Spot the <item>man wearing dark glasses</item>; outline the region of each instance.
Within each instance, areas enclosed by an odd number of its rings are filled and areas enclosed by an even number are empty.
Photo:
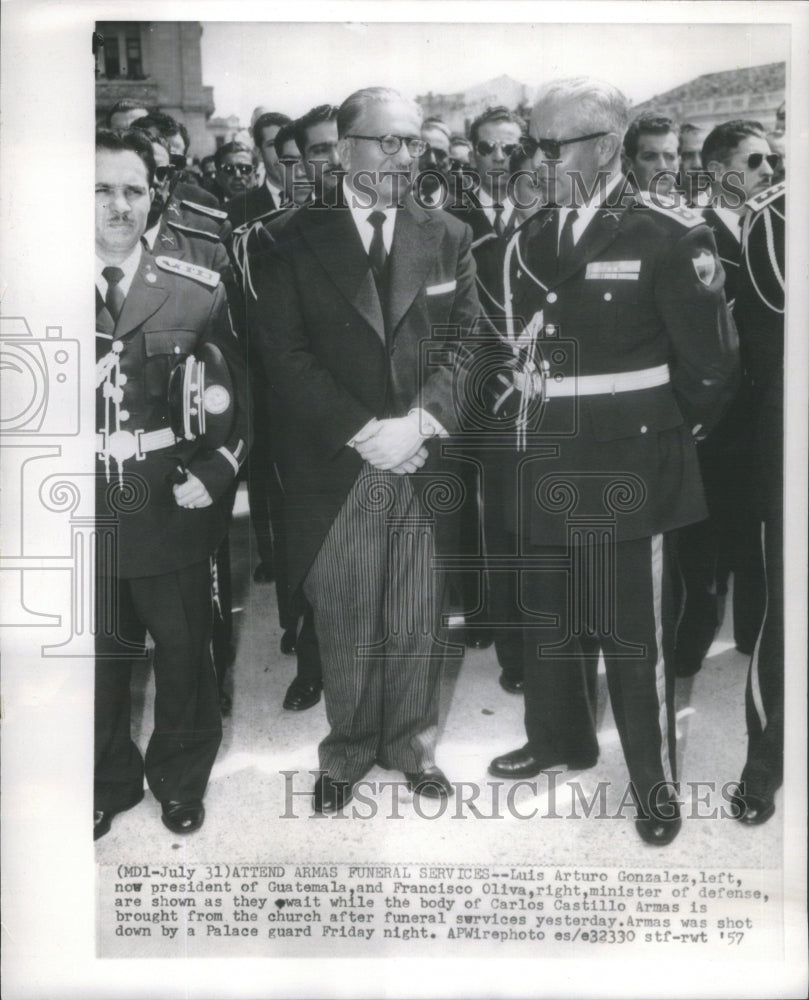
[[[733,573],[733,636],[738,650],[747,655],[752,653],[764,610],[765,595],[764,572],[759,543],[759,526],[750,497],[754,392],[749,375],[744,373],[735,399],[713,432],[697,445],[710,518],[681,530],[678,541],[679,562],[685,591],[683,612],[677,631],[675,660],[678,676],[691,676],[698,671],[722,622],[729,577]],[[716,126],[706,137],[701,154],[704,167],[713,180],[709,204],[701,213],[713,232],[725,276],[725,296],[738,324],[734,309],[741,258],[742,227],[748,200],[770,187],[777,157],[772,154],[762,126],[753,120],[732,120]]]
[[[252,152],[247,146],[234,141],[221,145],[215,153],[216,177],[216,183],[225,203],[247,192],[253,188],[255,179],[255,172]]]
[[[286,115],[279,112],[265,112],[260,115],[253,126],[252,132],[256,148],[264,166],[265,181],[260,185],[246,189],[231,199],[226,206],[228,216],[234,228],[251,223],[256,218],[276,210],[282,206],[284,174],[279,162],[275,147],[274,141],[281,127],[289,124],[292,120]]]
[[[472,122],[470,130],[475,187],[466,197],[463,207],[453,204],[449,210],[472,228],[477,290],[483,313],[499,322],[505,315],[503,288],[503,259],[506,245],[514,229],[516,208],[510,197],[511,159],[520,147],[524,124],[513,112],[502,106],[488,108]],[[461,588],[466,621],[466,643],[471,648],[487,648],[494,641],[501,673],[499,683],[508,693],[519,694],[522,690],[522,645],[518,630],[506,626],[515,622],[516,594],[513,580],[508,574],[498,573],[484,575],[465,572],[461,576]],[[467,481],[467,502],[461,514],[460,553],[480,557],[481,518],[485,522],[486,548],[492,555],[502,554],[504,541],[500,538],[500,516],[490,517],[485,489],[480,504],[477,459],[485,463],[484,478],[494,483],[511,474],[512,467],[504,468],[501,463],[509,459],[503,454],[484,450],[474,461],[463,463],[461,471]],[[505,627],[493,629],[490,623],[494,620]],[[476,619],[486,625],[475,625]]]
[[[735,337],[723,293],[724,276],[711,233],[699,216],[685,209],[667,209],[635,192],[620,172],[621,145],[628,118],[628,101],[613,86],[587,78],[554,81],[541,89],[530,121],[539,186],[546,204],[520,228],[507,246],[504,273],[518,373],[513,383],[524,392],[513,438],[522,466],[504,514],[519,543],[514,565],[522,569],[520,601],[523,617],[526,745],[493,760],[489,771],[497,777],[526,778],[563,766],[575,770],[594,767],[598,759],[596,695],[599,654],[603,655],[610,698],[630,780],[615,796],[635,801],[637,831],[645,842],[660,846],[670,843],[681,829],[676,790],[673,671],[668,669],[674,620],[667,533],[706,516],[694,440],[716,422],[732,391],[736,367]]]

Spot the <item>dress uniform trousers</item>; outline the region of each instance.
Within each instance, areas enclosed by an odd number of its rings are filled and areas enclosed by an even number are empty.
[[[355,782],[377,763],[405,772],[420,772],[433,764],[437,732],[442,648],[435,635],[444,590],[443,575],[434,569],[434,536],[422,513],[422,506],[408,476],[374,470],[366,463],[330,529],[302,586],[314,609],[314,622],[321,654],[325,703],[330,732],[319,746],[320,766],[333,780]]]
[[[599,652],[603,653],[612,709],[636,799],[641,811],[670,798],[670,789],[656,791],[656,787],[675,781],[675,739],[672,670],[666,668],[672,657],[674,614],[669,574],[670,540],[661,534],[651,538],[565,547],[532,547],[530,554],[549,567],[523,573],[525,718],[528,746],[538,759],[591,767],[598,757],[596,691]]]
[[[96,633],[95,701],[95,810],[114,811],[127,807],[142,792],[144,772],[151,791],[159,801],[185,801],[202,799],[222,736],[216,677],[211,654],[212,605],[210,560],[205,560],[170,573],[140,578],[99,577],[97,584],[98,621],[104,623]],[[144,760],[131,735],[131,671],[133,658],[145,655],[144,642],[147,629],[154,641],[153,665],[155,676],[154,728]]]

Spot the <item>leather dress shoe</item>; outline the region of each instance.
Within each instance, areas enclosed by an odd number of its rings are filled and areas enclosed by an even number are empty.
[[[481,650],[489,648],[494,643],[494,634],[491,629],[483,628],[468,628],[465,633],[465,643],[468,648]]]
[[[94,842],[110,832],[112,820],[118,813],[131,809],[142,801],[144,797],[144,792],[142,788],[137,795],[127,804],[118,809],[110,810],[94,810],[94,825],[93,836]]]
[[[272,563],[261,561],[256,567],[253,574],[253,581],[261,583],[271,583],[275,577],[275,572]]]
[[[313,799],[313,808],[316,813],[325,814],[331,814],[337,812],[353,798],[353,783],[346,781],[337,781],[330,778],[326,773],[318,778],[314,788]]]
[[[282,653],[286,655],[292,655],[296,653],[297,649],[297,633],[295,628],[284,630],[280,642],[280,648]]]
[[[283,709],[290,711],[303,711],[315,705],[320,701],[322,688],[322,684],[315,682],[309,682],[296,677],[287,690],[283,703]]]
[[[731,798],[731,802],[735,807],[738,813],[733,817],[748,826],[761,825],[769,820],[775,812],[775,804],[772,797],[747,792],[743,793],[738,788]]]
[[[659,807],[653,815],[642,817],[635,820],[635,825],[638,833],[643,841],[654,846],[666,846],[674,840],[680,831],[682,823],[679,806],[676,802],[672,802],[666,807]]]
[[[452,786],[442,771],[437,766],[432,766],[421,772],[415,773],[405,772],[405,777],[412,793],[435,799],[444,799],[450,797],[453,792]]]
[[[205,816],[205,811],[201,800],[191,800],[183,802],[171,800],[162,802],[162,821],[169,830],[177,834],[189,834],[199,829],[203,824]]]
[[[521,694],[524,690],[524,681],[522,675],[513,671],[503,670],[500,675],[499,680],[499,684],[506,692],[514,694]]]
[[[492,776],[507,778],[530,778],[557,766],[566,765],[569,770],[585,770],[594,766],[598,758],[582,759],[571,759],[567,761],[557,758],[542,760],[536,757],[527,746],[493,759],[489,767],[489,772]]]

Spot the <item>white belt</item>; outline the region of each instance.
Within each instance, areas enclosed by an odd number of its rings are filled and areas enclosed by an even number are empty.
[[[545,398],[566,397],[622,393],[654,387],[668,383],[670,379],[668,364],[663,364],[655,367],[619,373],[583,376],[548,376],[543,380]]]
[[[103,456],[110,455],[119,463],[134,457],[138,460],[142,460],[146,453],[173,446],[177,439],[173,431],[169,427],[151,432],[121,430],[112,433],[107,440],[106,433],[96,433],[96,452]]]

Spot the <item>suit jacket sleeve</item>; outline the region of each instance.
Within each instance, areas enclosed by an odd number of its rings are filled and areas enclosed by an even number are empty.
[[[337,381],[312,350],[301,305],[301,296],[305,295],[307,275],[296,272],[289,244],[275,246],[259,257],[251,258],[253,288],[256,296],[247,295],[247,324],[258,345],[270,389],[276,394],[288,420],[306,430],[331,455],[338,453],[375,414]]]
[[[725,275],[718,258],[714,238],[708,227],[701,225],[687,231],[662,258],[655,277],[656,302],[672,343],[673,355],[670,361],[672,386],[684,416],[692,428],[701,427],[701,433],[707,432],[716,424],[735,393],[738,383],[738,338],[723,290]]]
[[[448,433],[456,433],[459,429],[459,416],[454,400],[458,396],[456,383],[461,373],[457,361],[458,349],[467,337],[480,312],[480,308],[476,288],[476,267],[471,247],[472,241],[472,231],[468,225],[464,225],[458,248],[456,270],[456,288],[448,325],[456,339],[449,347],[447,363],[436,370],[425,381],[411,408],[422,408],[428,411]]]
[[[210,342],[220,349],[228,365],[233,383],[234,397],[234,412],[233,427],[225,444],[217,450],[205,449],[198,451],[188,464],[189,471],[198,477],[215,501],[223,495],[236,475],[249,450],[249,436],[247,375],[242,342],[235,335],[231,322],[224,288],[221,282],[215,290],[201,343]]]

